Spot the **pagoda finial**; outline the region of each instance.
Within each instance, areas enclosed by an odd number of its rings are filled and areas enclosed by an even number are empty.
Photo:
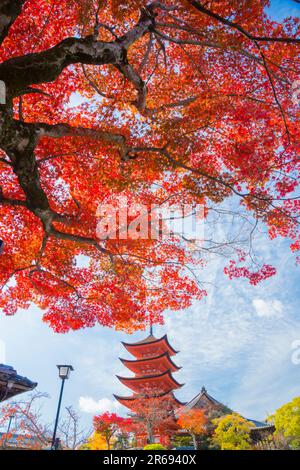
[[[207,393],[207,391],[205,387],[206,386],[202,386],[201,393]]]
[[[151,319],[150,322],[150,335],[153,336],[153,325]]]

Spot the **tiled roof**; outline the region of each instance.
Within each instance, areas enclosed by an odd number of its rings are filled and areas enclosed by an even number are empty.
[[[202,387],[201,392],[198,394],[189,402],[184,406],[185,409],[202,408],[204,408],[207,402],[209,402],[221,408],[230,410],[226,406],[218,401],[210,395],[206,391],[205,387]],[[268,429],[272,427],[272,426],[266,423],[255,420],[244,418],[245,419],[250,422],[254,424],[255,427],[253,429],[259,428],[263,429]]]
[[[201,392],[195,396],[192,400],[185,405],[186,410],[187,409],[192,409],[198,406],[196,405],[199,404],[201,408],[203,398],[206,402],[210,402],[218,407],[227,408],[227,407],[215,399],[210,395],[206,391],[205,387],[202,387]]]
[[[32,381],[25,377],[18,375],[16,370],[12,367],[4,364],[0,364],[0,402],[12,397],[18,394],[26,391],[33,390],[37,385],[37,383]]]
[[[160,338],[158,338],[153,335],[149,335],[145,338],[144,339],[137,342],[131,343],[122,342],[122,343],[124,346],[125,347],[130,347],[128,348],[139,346],[145,344],[155,344],[161,341],[165,341],[166,343],[169,347],[174,353],[178,353],[178,351],[174,350],[174,349],[170,344],[168,340],[167,334],[166,334]]]
[[[246,418],[244,418],[248,421],[254,424],[256,428],[264,428],[266,427],[267,428],[271,426],[267,423],[263,422],[262,422],[255,420]]]
[[[136,359],[130,360],[132,359],[127,359],[119,358],[122,363],[128,367],[128,365],[142,364],[153,361],[156,361],[166,357],[167,359],[177,371],[178,370],[182,368],[178,366],[174,363],[169,354],[167,350],[166,352],[156,356],[152,356],[140,359]]]
[[[185,384],[180,384],[173,376],[170,370],[168,370],[158,374],[147,375],[128,377],[124,377],[117,375],[115,376],[122,382],[146,382],[152,379],[157,380],[159,380],[165,377],[171,378],[169,379],[174,382],[179,389],[181,387]]]
[[[157,340],[159,338],[157,338],[153,335],[151,334],[149,335],[145,338],[144,339],[139,341],[133,344],[142,344],[152,342]]]

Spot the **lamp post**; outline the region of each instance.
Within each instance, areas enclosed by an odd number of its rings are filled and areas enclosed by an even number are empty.
[[[6,433],[4,442],[3,443],[3,448],[7,447],[6,446],[7,441],[11,426],[12,421],[15,417],[14,413],[13,415],[12,413],[9,418],[9,421]]]
[[[63,393],[65,380],[69,379],[70,373],[70,372],[74,370],[72,366],[70,365],[56,365],[59,370],[59,376],[62,380],[59,398],[56,416],[55,423],[52,440],[51,446],[51,450],[56,450],[56,435],[59,417],[62,400]]]

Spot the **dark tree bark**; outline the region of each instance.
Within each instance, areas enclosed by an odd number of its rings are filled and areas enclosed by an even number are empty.
[[[91,64],[97,66],[111,64],[135,87],[137,96],[134,103],[139,112],[146,112],[147,86],[128,61],[127,53],[130,46],[146,34],[154,34],[159,38],[167,39],[179,44],[185,42],[168,36],[157,29],[156,18],[156,10],[175,11],[176,7],[167,6],[159,2],[154,2],[141,10],[138,22],[127,33],[113,41],[104,42],[96,40],[97,34],[81,38],[71,37],[65,39],[55,46],[41,52],[27,54],[9,59],[0,64],[0,80],[6,85],[6,104],[0,104],[0,147],[6,154],[7,158],[4,162],[11,166],[25,195],[25,200],[13,201],[6,199],[0,195],[0,203],[25,206],[40,219],[44,227],[46,235],[89,243],[95,246],[97,241],[54,230],[52,222],[56,220],[64,221],[64,214],[57,214],[52,211],[46,194],[41,185],[38,165],[35,155],[35,150],[41,136],[56,138],[64,136],[78,136],[108,141],[118,148],[122,159],[134,158],[137,153],[146,150],[157,153],[172,164],[196,173],[226,187],[242,198],[249,195],[240,193],[226,181],[193,169],[174,160],[165,149],[147,148],[132,149],[127,147],[125,139],[120,133],[107,132],[97,129],[73,128],[67,124],[28,123],[13,118],[12,104],[14,98],[30,93],[40,92],[31,86],[54,81],[65,68],[73,64]],[[199,2],[192,0],[190,2],[200,14],[208,16],[231,29],[237,31],[252,41],[284,42],[298,44],[300,40],[293,38],[256,37],[250,34],[239,25],[213,12]],[[0,0],[0,44],[5,38],[11,26],[21,12],[25,0]],[[211,47],[215,47],[196,40],[185,43]],[[260,57],[241,51],[251,59],[262,62]],[[263,197],[256,197],[261,200],[267,200]]]
[[[127,51],[129,46],[140,38],[152,28],[154,23],[154,11],[150,8],[142,11],[139,21],[127,34],[113,42],[106,42],[98,41],[92,36],[81,38],[67,38],[55,46],[42,52],[29,54],[7,60],[0,65],[0,78],[6,85],[6,103],[0,106],[0,146],[5,152],[25,194],[25,205],[31,211],[42,221],[46,233],[62,238],[64,234],[56,231],[52,225],[53,220],[64,217],[52,212],[46,193],[40,184],[39,169],[35,156],[35,149],[41,136],[47,136],[57,138],[64,136],[78,136],[108,141],[119,148],[121,158],[125,158],[129,151],[126,146],[125,138],[117,133],[102,131],[98,129],[73,128],[67,124],[50,125],[45,123],[27,123],[12,118],[12,99],[23,94],[36,92],[29,86],[54,81],[65,68],[74,63],[99,65],[112,64],[134,85],[137,91],[136,106],[141,110],[145,106],[146,88],[142,80],[127,61]],[[1,1],[0,12],[4,14],[1,24],[1,33],[4,38],[10,26],[21,11],[22,1]],[[20,205],[24,205],[24,201],[20,201]]]
[[[7,35],[10,27],[21,12],[22,7],[25,1],[26,0],[1,0],[0,3],[0,45]]]

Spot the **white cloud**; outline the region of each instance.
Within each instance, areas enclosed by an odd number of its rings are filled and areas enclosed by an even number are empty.
[[[223,267],[228,260],[219,258],[209,263],[199,276],[210,295],[202,301],[196,303],[184,312],[167,312],[165,326],[155,325],[154,332],[157,337],[167,333],[171,344],[181,352],[173,359],[182,369],[174,376],[178,381],[187,384],[175,393],[178,398],[185,401],[189,400],[205,386],[214,397],[245,416],[259,420],[299,393],[298,370],[291,359],[293,341],[300,339],[299,292],[298,273],[287,246],[277,240],[275,245],[262,239],[259,252],[263,255],[264,262],[275,265],[278,274],[254,287],[242,278],[230,281],[224,276]],[[72,385],[66,389],[66,403],[79,406],[84,426],[90,426],[92,415],[112,410],[125,417],[129,410],[113,400],[112,393],[123,395],[130,394],[115,375],[126,376],[130,374],[117,357],[130,357],[120,342],[133,342],[145,337],[146,332],[139,332],[129,335],[98,326],[62,335],[54,334],[46,324],[41,321],[41,312],[32,306],[28,312],[20,311],[13,317],[2,316],[0,320],[1,338],[6,340],[8,363],[16,367],[19,373],[39,382],[39,389],[50,393],[53,398],[45,412],[45,419],[49,421],[56,412],[57,372],[54,365],[64,361],[72,363],[75,370],[71,377]],[[31,347],[23,350],[24,337]],[[37,359],[32,362],[33,355]]]
[[[299,337],[300,328],[293,323],[285,322],[281,322],[280,327],[277,331],[270,330],[256,345],[255,349],[245,358],[244,365],[244,369],[240,370],[238,382],[230,395],[230,403],[233,408],[245,416],[254,419],[263,419],[267,416],[272,413],[280,406],[289,401],[294,397],[299,395],[299,384],[298,379],[299,365],[292,362],[292,346]]]
[[[258,317],[278,317],[282,316],[283,312],[283,305],[281,301],[275,299],[266,301],[260,298],[254,298],[252,302],[254,308]]]
[[[107,398],[103,398],[98,400],[98,401],[91,397],[87,396],[81,396],[79,399],[79,407],[82,412],[87,413],[97,413],[112,412],[117,410],[120,406],[119,402],[111,400]]]

